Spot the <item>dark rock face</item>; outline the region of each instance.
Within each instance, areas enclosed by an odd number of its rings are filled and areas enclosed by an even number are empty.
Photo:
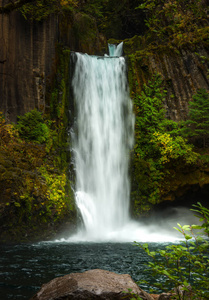
[[[131,295],[126,294],[122,293],[131,289],[131,293],[137,294],[145,299],[150,300],[154,300],[151,296],[139,288],[129,275],[125,274],[120,275],[115,273],[99,269],[95,269],[81,273],[74,273],[67,275],[63,277],[56,278],[51,281],[43,286],[37,294],[30,299],[33,300],[56,300],[61,299],[65,300],[69,299],[73,300],[74,299],[103,299],[107,300],[120,299],[130,299]]]
[[[0,109],[4,114],[8,122],[16,122],[17,115],[21,115],[36,108],[44,113],[46,105],[46,98],[47,82],[50,86],[50,77],[56,70],[56,47],[59,42],[65,47],[70,47],[70,50],[95,54],[107,42],[99,35],[95,21],[84,15],[80,14],[73,14],[70,19],[66,16],[58,17],[58,15],[52,14],[48,18],[41,21],[33,21],[25,20],[19,11],[14,11],[9,14],[0,14],[0,21],[1,25],[0,36],[0,93],[1,97],[0,102]],[[0,1],[0,6],[4,1]]]
[[[1,97],[0,106],[0,111],[3,111],[8,121],[16,121],[16,116],[37,108],[43,112],[45,108],[45,89],[46,79],[50,72],[51,71],[52,61],[55,55],[55,47],[58,34],[58,20],[56,16],[50,16],[45,22],[30,22],[24,19],[22,15],[18,12],[13,12],[8,15],[0,15],[1,28],[0,35],[0,61],[5,61],[0,64],[0,93]]]
[[[163,77],[166,82],[168,92],[166,104],[167,112],[169,118],[177,121],[186,119],[188,112],[188,102],[192,100],[192,96],[196,93],[198,89],[202,88],[209,89],[209,80],[207,75],[209,64],[207,61],[201,61],[201,57],[208,57],[208,49],[200,46],[196,51],[189,49],[182,49],[178,55],[169,55],[165,54],[160,56],[157,55],[149,60],[151,72],[157,72],[163,75]]]
[[[201,88],[209,89],[209,79],[208,77],[209,61],[202,59],[202,57],[208,57],[209,49],[200,45],[195,49],[186,48],[179,50],[179,53],[175,53],[170,51],[159,53],[150,53],[145,57],[138,60],[136,59],[129,63],[130,68],[134,74],[130,80],[131,85],[133,80],[137,80],[140,87],[143,83],[147,83],[147,78],[151,77],[155,73],[161,74],[167,93],[166,100],[165,98],[166,117],[173,120],[178,121],[187,119],[188,109],[188,102],[192,100],[193,95]],[[125,44],[125,53],[131,53],[130,49]]]

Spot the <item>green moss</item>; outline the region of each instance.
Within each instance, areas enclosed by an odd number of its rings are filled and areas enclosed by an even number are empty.
[[[62,45],[57,45],[57,49],[55,65],[55,71],[51,80],[51,86],[48,95],[48,99],[50,110],[48,113],[50,115],[50,119],[53,120],[52,127],[54,131],[52,147],[52,150],[56,151],[56,156],[55,158],[58,165],[61,169],[66,168],[69,162],[70,158],[70,153],[67,149],[68,133],[69,117],[70,89],[69,85],[70,77],[69,71],[70,65],[70,50],[62,48]]]

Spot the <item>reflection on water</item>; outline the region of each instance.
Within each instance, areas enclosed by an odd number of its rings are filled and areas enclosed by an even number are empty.
[[[153,281],[146,272],[146,266],[143,265],[149,260],[143,251],[131,243],[54,243],[41,243],[26,245],[4,246],[0,246],[1,255],[0,258],[0,276],[1,300],[14,299],[30,299],[39,289],[41,285],[56,277],[65,275],[74,272],[81,272],[92,269],[103,269],[115,272],[121,274],[130,274],[135,281],[139,281],[144,279]],[[165,246],[167,244],[159,244],[155,243],[150,245],[154,249]],[[146,290],[147,286],[139,285]]]

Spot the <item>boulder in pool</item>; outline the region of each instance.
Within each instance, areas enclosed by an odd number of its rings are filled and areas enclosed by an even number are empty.
[[[127,299],[131,299],[131,293],[137,294],[140,297],[145,300],[153,300],[153,297],[148,294],[138,287],[136,283],[132,280],[131,276],[127,274],[118,274],[104,270],[98,269],[91,270],[81,273],[71,273],[71,274],[56,278],[45,284],[41,288],[39,292],[29,300],[72,300],[76,299],[83,300],[81,299],[90,300],[98,299],[108,300]],[[124,291],[129,293],[124,294]]]

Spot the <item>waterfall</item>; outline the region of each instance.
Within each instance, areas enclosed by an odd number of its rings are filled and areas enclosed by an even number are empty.
[[[132,110],[132,104],[129,95],[126,64],[125,58],[121,56],[122,52],[122,43],[116,47],[114,44],[109,46],[110,56],[98,57],[79,53],[75,53],[75,68],[72,83],[76,106],[77,113],[73,141],[73,148],[75,160],[76,184],[76,203],[82,216],[85,228],[79,233],[89,240],[96,240],[107,239],[114,232],[120,230],[129,220],[129,209],[130,185],[128,176],[129,156],[130,150],[133,145],[133,138],[134,116]]]
[[[59,240],[65,242],[78,242],[82,241],[97,242],[128,242],[139,241],[143,242],[176,241],[177,236],[171,232],[172,228],[170,219],[155,217],[144,223],[131,220],[129,214],[130,183],[128,174],[130,150],[133,146],[134,138],[134,118],[127,80],[127,71],[126,62],[122,54],[122,43],[117,46],[109,45],[109,55],[101,57],[78,53],[73,53],[75,67],[72,82],[76,110],[75,122],[72,134],[72,148],[74,155],[74,159],[76,178],[75,196],[78,209],[83,220],[83,224],[75,235]]]

